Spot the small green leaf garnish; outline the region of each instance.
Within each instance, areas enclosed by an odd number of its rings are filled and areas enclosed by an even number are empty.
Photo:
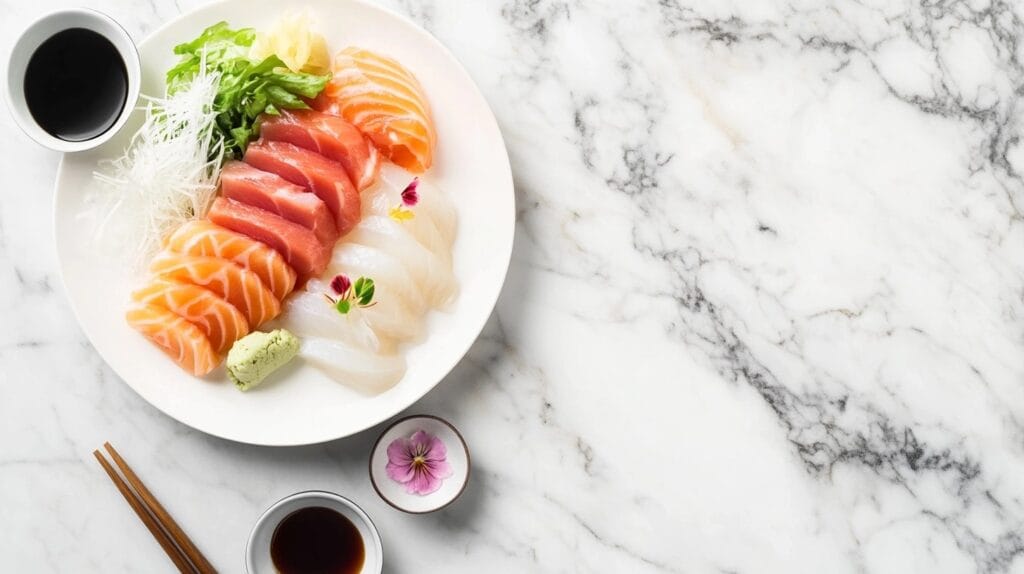
[[[372,301],[375,292],[375,288],[374,284],[372,280],[368,280],[368,284],[364,288],[362,293],[359,297],[359,301],[361,306],[368,306]]]
[[[353,305],[363,308],[374,306],[373,299],[375,291],[375,285],[373,279],[366,277],[360,277],[353,283],[342,273],[333,278],[330,285],[332,289],[337,295],[336,299],[325,293],[325,297],[333,304],[339,313],[346,314],[352,309]]]

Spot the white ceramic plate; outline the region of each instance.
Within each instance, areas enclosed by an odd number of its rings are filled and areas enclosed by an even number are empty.
[[[309,6],[333,53],[352,43],[395,57],[420,79],[431,104],[439,136],[434,166],[427,176],[451,196],[459,211],[459,227],[453,257],[461,294],[449,311],[431,313],[424,341],[407,349],[408,372],[393,389],[376,396],[361,395],[302,363],[291,366],[271,384],[241,394],[220,371],[200,380],[185,374],[156,348],[127,326],[123,314],[133,278],[117,258],[95,246],[92,227],[82,223],[83,195],[99,159],[119,155],[136,121],[105,145],[88,152],[65,155],[58,174],[55,207],[56,242],[64,285],[85,334],[112,369],[148,402],[182,423],[216,436],[247,443],[267,445],[297,445],[321,442],[347,436],[387,419],[425,395],[454,367],[477,337],[494,306],[505,277],[512,250],[515,213],[513,185],[507,154],[494,116],[472,80],[450,52],[424,30],[397,14],[356,0],[304,0],[295,6]],[[166,24],[140,44],[144,94],[163,94],[163,74],[175,62],[172,46],[196,37],[206,27],[224,19],[234,27],[267,28],[289,4],[276,0],[226,0],[205,6]]]

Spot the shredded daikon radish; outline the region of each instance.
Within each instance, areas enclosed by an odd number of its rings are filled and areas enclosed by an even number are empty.
[[[213,104],[218,91],[219,75],[212,73],[199,73],[188,86],[165,98],[146,97],[145,120],[121,157],[101,162],[88,193],[89,215],[97,220],[97,238],[102,243],[115,246],[127,256],[129,264],[137,268],[157,252],[165,238],[186,221],[205,215],[215,195],[223,154],[223,141],[214,131],[216,115]]]

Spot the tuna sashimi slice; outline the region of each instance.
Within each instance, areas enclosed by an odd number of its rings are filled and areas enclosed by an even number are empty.
[[[216,224],[264,243],[277,250],[302,278],[318,276],[324,271],[330,258],[331,248],[322,244],[311,230],[264,210],[226,198],[217,197],[208,213],[208,218]]]
[[[154,305],[168,310],[195,325],[206,335],[215,352],[223,354],[228,351],[236,340],[246,335],[249,331],[248,324],[241,312],[232,305],[209,290],[195,285],[159,279],[155,279],[147,285],[133,292],[132,299],[143,305]]]
[[[230,303],[242,312],[251,328],[257,328],[260,324],[273,318],[280,312],[280,303],[264,285],[259,276],[253,272],[230,261],[216,257],[184,255],[165,251],[154,258],[150,268],[153,273],[161,278],[205,287]]]
[[[279,116],[263,115],[259,133],[267,140],[286,142],[317,153],[342,164],[351,180],[360,191],[368,187],[375,181],[380,165],[379,155],[375,147],[361,131],[349,122],[340,117],[311,110],[281,110]]]
[[[291,183],[302,186],[316,194],[327,206],[335,217],[335,222],[340,236],[344,236],[358,222],[361,209],[359,193],[352,183],[342,165],[319,154],[285,142],[277,141],[269,141],[261,139],[248,147],[244,158],[245,162],[259,169],[277,174]]]
[[[332,213],[320,198],[300,187],[285,180],[276,174],[261,170],[239,161],[229,161],[224,166],[221,173],[221,190],[225,197],[268,211],[311,230],[324,245],[332,247],[339,237]]]
[[[169,250],[186,255],[215,257],[231,261],[255,273],[279,301],[288,295],[294,287],[297,279],[296,273],[279,253],[265,244],[219,226],[207,220],[192,220],[179,227],[168,240],[166,246]]]
[[[220,361],[209,340],[197,326],[166,309],[156,305],[136,304],[127,311],[126,318],[129,325],[140,332],[162,350],[185,370],[197,376],[203,376],[213,370]]]

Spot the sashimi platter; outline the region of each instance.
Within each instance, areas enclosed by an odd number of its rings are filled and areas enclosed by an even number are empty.
[[[199,430],[236,441],[268,445],[309,444],[343,437],[388,419],[423,396],[450,372],[474,342],[498,299],[511,255],[515,208],[509,161],[493,113],[461,65],[432,36],[398,15],[358,1],[312,0],[299,3],[257,0],[226,0],[173,20],[139,44],[143,94],[129,122],[113,139],[93,151],[65,155],[58,178],[54,225],[64,286],[86,335],[111,369],[155,407]]]

